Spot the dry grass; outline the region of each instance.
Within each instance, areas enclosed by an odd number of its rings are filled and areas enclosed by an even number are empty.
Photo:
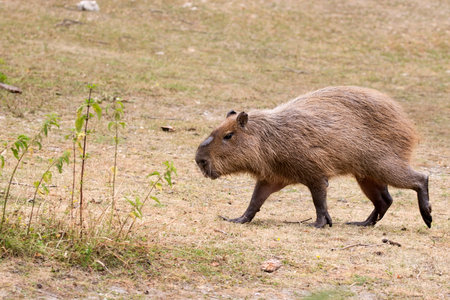
[[[8,83],[22,87],[23,95],[11,95],[1,90],[0,140],[13,140],[18,133],[32,133],[45,113],[55,111],[62,115],[62,129],[55,131],[43,150],[34,154],[17,176],[19,182],[31,184],[43,168],[45,159],[71,146],[62,137],[72,125],[75,109],[87,95],[86,83],[96,83],[99,87],[96,97],[121,96],[125,101],[127,126],[119,157],[118,195],[128,195],[141,188],[147,173],[159,168],[161,161],[172,160],[179,171],[174,190],[160,192],[161,206],[147,205],[136,234],[148,251],[149,262],[127,268],[98,272],[67,266],[48,257],[27,259],[7,257],[1,260],[0,297],[85,297],[102,295],[107,297],[200,298],[299,298],[310,295],[310,299],[344,298],[365,299],[443,299],[449,297],[449,212],[448,208],[450,124],[449,72],[450,8],[448,1],[196,1],[189,8],[181,1],[123,1],[103,0],[100,13],[77,12],[70,1],[0,1],[0,72],[8,76]],[[243,110],[272,107],[304,92],[329,85],[361,85],[387,92],[399,101],[415,122],[422,137],[413,162],[417,169],[430,174],[430,193],[434,220],[432,229],[426,229],[421,219],[414,192],[392,189],[393,205],[383,220],[373,228],[357,228],[344,225],[345,221],[365,219],[372,208],[352,178],[333,179],[329,189],[329,209],[335,225],[322,231],[291,222],[314,217],[315,211],[308,191],[302,186],[291,186],[272,196],[252,223],[245,225],[230,224],[218,219],[216,215],[239,216],[247,206],[254,182],[246,176],[232,176],[214,181],[203,178],[193,162],[196,147],[230,109]],[[92,211],[109,206],[109,184],[113,155],[113,144],[109,132],[98,122],[88,150],[92,154],[87,167],[88,197]],[[57,214],[69,200],[70,173],[68,169],[55,179],[56,186],[47,198]],[[284,266],[273,274],[262,273],[258,267],[263,261],[273,257],[281,258]],[[13,207],[21,207],[33,190],[25,186],[13,186]],[[380,243],[383,237],[399,242],[402,248]],[[82,22],[71,26],[58,26],[65,18]],[[177,128],[172,134],[160,131],[162,124]],[[368,247],[340,248],[359,243],[376,245]],[[2,176],[3,187],[11,164],[10,160]],[[122,212],[128,209],[123,199],[119,199]]]

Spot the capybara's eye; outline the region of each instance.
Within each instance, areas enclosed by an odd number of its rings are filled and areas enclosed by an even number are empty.
[[[231,132],[227,134],[223,137],[224,140],[228,140],[232,138],[230,137],[232,137],[234,133],[232,132]]]

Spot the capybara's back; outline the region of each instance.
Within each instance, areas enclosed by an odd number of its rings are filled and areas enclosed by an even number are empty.
[[[249,126],[249,130],[254,130],[254,135],[267,138],[260,144],[266,149],[266,155],[274,154],[273,160],[287,160],[291,166],[298,161],[297,169],[303,169],[311,167],[310,173],[317,173],[319,168],[328,177],[349,173],[353,174],[358,177],[368,176],[381,179],[386,176],[385,167],[399,164],[408,165],[412,151],[417,139],[412,124],[407,118],[401,107],[387,96],[375,90],[357,87],[329,87],[294,99],[272,110],[258,111],[250,114],[249,123],[255,119],[255,126]],[[263,135],[257,133],[267,130],[268,124],[275,124],[277,128]]]
[[[258,181],[249,207],[242,217],[230,220],[234,222],[249,222],[269,195],[287,185],[299,183],[305,184],[311,191],[317,214],[315,226],[322,227],[326,224],[332,225],[326,206],[326,190],[329,178],[338,175],[350,174],[354,175],[366,196],[373,202],[375,209],[366,221],[351,223],[358,225],[373,225],[382,218],[392,202],[386,186],[414,189],[418,194],[420,211],[426,224],[431,227],[431,207],[428,201],[428,177],[411,169],[408,163],[417,138],[412,125],[399,105],[386,95],[374,90],[360,87],[329,87],[299,97],[270,110],[260,110],[237,114],[233,110],[228,114],[226,120],[198,147],[196,160],[204,175],[214,179],[223,175],[241,172],[251,173]]]

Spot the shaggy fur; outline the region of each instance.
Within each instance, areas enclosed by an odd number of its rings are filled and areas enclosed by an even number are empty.
[[[364,192],[374,204],[375,210],[365,222],[351,223],[358,225],[374,225],[384,214],[392,201],[387,189],[387,185],[403,188],[413,189],[418,192],[419,204],[425,223],[431,227],[431,207],[428,202],[428,177],[409,168],[410,157],[417,140],[414,128],[399,105],[387,96],[375,90],[358,87],[328,87],[296,98],[271,110],[260,110],[237,114],[233,110],[228,114],[226,120],[199,146],[196,159],[204,175],[214,179],[220,176],[240,172],[250,173],[258,181],[253,198],[258,198],[258,183],[269,188],[266,193],[270,194],[289,184],[302,183],[310,188],[319,218],[314,225],[321,227],[328,223],[331,227],[331,220],[326,209],[326,188],[329,178],[339,175],[353,174]],[[244,220],[234,219],[229,221],[239,222],[251,220],[254,215],[251,210]],[[256,203],[253,208],[258,210],[262,203]]]

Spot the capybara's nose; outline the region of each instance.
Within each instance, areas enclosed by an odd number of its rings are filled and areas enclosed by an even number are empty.
[[[207,166],[207,160],[200,158],[196,157],[196,162],[199,166],[203,168]]]

